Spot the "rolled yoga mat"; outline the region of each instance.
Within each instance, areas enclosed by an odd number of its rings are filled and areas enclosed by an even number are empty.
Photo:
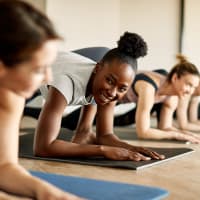
[[[156,200],[165,198],[168,194],[168,191],[157,187],[152,187],[133,184],[128,184],[116,182],[106,181],[77,177],[60,175],[35,171],[31,171],[31,174],[44,180],[54,185],[67,192],[69,192],[90,200],[131,200],[135,199],[140,200]]]
[[[103,157],[89,157],[85,158],[81,157],[68,157],[64,158],[54,157],[48,158],[50,157],[42,157],[34,156],[33,153],[33,147],[34,133],[29,133],[31,134],[27,134],[20,136],[19,145],[19,157],[26,158],[41,160],[45,160],[61,162],[72,163],[90,165],[92,165],[110,167],[123,168],[132,169],[136,170],[148,167],[168,161],[187,154],[192,152],[195,150],[188,148],[155,148],[147,147],[149,148],[156,151],[161,154],[163,154],[167,157],[163,160],[159,160],[139,161],[140,162],[132,161],[115,161],[107,159]],[[67,140],[70,138],[67,138],[67,134],[63,132],[61,132],[59,136],[59,139]]]

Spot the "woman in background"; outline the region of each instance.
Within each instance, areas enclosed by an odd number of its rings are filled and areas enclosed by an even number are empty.
[[[147,51],[147,46],[143,39],[137,34],[126,32],[118,42],[118,47],[108,51],[98,64],[86,58],[71,52],[60,53],[52,68],[58,69],[54,71],[54,81],[45,87],[41,88],[43,95],[46,96],[46,101],[41,111],[35,135],[34,150],[35,154],[39,156],[50,157],[64,157],[81,156],[85,157],[92,156],[102,156],[114,160],[149,160],[150,158],[161,159],[164,157],[155,152],[141,147],[136,147],[122,141],[113,133],[113,112],[116,102],[124,96],[128,90],[135,76],[137,65],[137,58],[146,55]],[[61,125],[62,116],[65,108],[70,105],[83,105],[84,107],[82,115],[82,119],[76,132],[77,137],[73,139],[73,143],[57,139]],[[97,116],[96,120],[97,134],[97,140],[92,142],[93,136],[91,133],[91,129],[93,118],[89,116],[91,105],[97,103]],[[84,144],[77,144],[76,140],[84,139]],[[90,145],[87,143],[95,143],[99,145]]]
[[[136,131],[139,138],[146,139],[174,139],[178,140],[189,141],[193,143],[200,143],[200,137],[197,135],[190,132],[186,132],[176,128],[173,125],[173,114],[176,109],[178,105],[179,99],[184,99],[191,95],[197,87],[199,83],[199,72],[196,66],[186,60],[183,56],[179,55],[178,58],[180,62],[174,66],[167,76],[164,76],[156,72],[150,72],[144,71],[137,74],[132,86],[122,101],[123,103],[128,102],[136,102],[136,108],[129,112],[119,117],[115,117],[114,124],[117,125],[125,125],[133,123],[136,123]],[[157,111],[158,115],[158,121],[157,128],[152,128],[150,125],[150,116],[153,107]]]
[[[189,131],[198,132],[200,131],[200,121],[198,117],[199,113],[200,92],[200,83],[199,86],[195,89],[194,93],[186,98],[183,98],[179,100],[179,102],[176,113],[177,119],[177,124],[179,128],[185,131]]]
[[[18,164],[18,147],[19,127],[24,106],[25,98],[29,98],[42,83],[49,81],[51,72],[49,66],[56,56],[57,42],[59,38],[48,18],[32,6],[24,2],[16,0],[0,0],[0,85],[0,92],[1,96],[0,101],[0,189],[10,193],[14,193],[19,195],[33,198],[39,200],[53,199],[58,200],[81,199],[70,194],[65,193],[52,185],[33,176],[21,166]]]

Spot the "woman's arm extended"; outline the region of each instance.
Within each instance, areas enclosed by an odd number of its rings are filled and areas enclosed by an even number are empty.
[[[199,101],[198,97],[193,97],[189,96],[187,97],[186,97],[179,99],[179,101],[176,113],[177,114],[177,118],[178,126],[181,130],[194,131],[200,131],[200,122],[198,125],[198,109]]]
[[[135,160],[137,161],[142,160],[146,160],[146,157],[142,156],[143,155],[139,156],[135,153],[124,148],[110,147],[111,146],[100,145],[80,144],[61,140],[57,138],[59,133],[61,122],[62,114],[64,110],[67,105],[67,103],[62,94],[54,88],[50,88],[48,97],[40,115],[38,125],[36,131],[34,145],[34,151],[36,155],[48,157],[56,156],[57,157],[75,157],[102,156],[114,160]]]
[[[174,136],[174,139],[179,140],[188,141],[190,142],[199,144],[200,142],[200,137],[199,137],[193,133],[190,132],[182,129],[176,128],[173,125],[173,109],[174,111],[177,104],[178,106],[179,99],[175,96],[173,96],[168,99],[163,106],[161,113],[161,120],[159,124],[159,126],[162,130],[170,132],[172,132]],[[177,99],[177,103],[176,104],[175,99]],[[183,117],[184,119],[184,113],[182,113]],[[181,118],[177,119],[180,120],[180,119]],[[180,118],[180,115],[179,116]]]
[[[113,115],[115,103],[114,102],[109,104],[101,106],[98,105],[97,112],[97,139],[100,144],[112,146],[125,148],[136,153],[140,156],[147,156],[154,159],[162,159],[165,157],[162,155],[160,155],[157,153],[148,149],[141,147],[134,146],[118,138],[113,132]]]

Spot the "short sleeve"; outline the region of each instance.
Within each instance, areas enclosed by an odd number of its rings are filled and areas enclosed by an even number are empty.
[[[73,93],[74,89],[74,86],[72,80],[69,76],[65,75],[55,75],[53,81],[48,85],[50,85],[56,88],[65,98],[68,104],[71,104],[71,102],[73,98],[74,94],[73,95],[74,91]]]

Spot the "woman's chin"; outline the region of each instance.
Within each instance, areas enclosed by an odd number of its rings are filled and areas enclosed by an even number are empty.
[[[99,99],[95,99],[95,102],[100,105],[104,105],[108,103]]]

